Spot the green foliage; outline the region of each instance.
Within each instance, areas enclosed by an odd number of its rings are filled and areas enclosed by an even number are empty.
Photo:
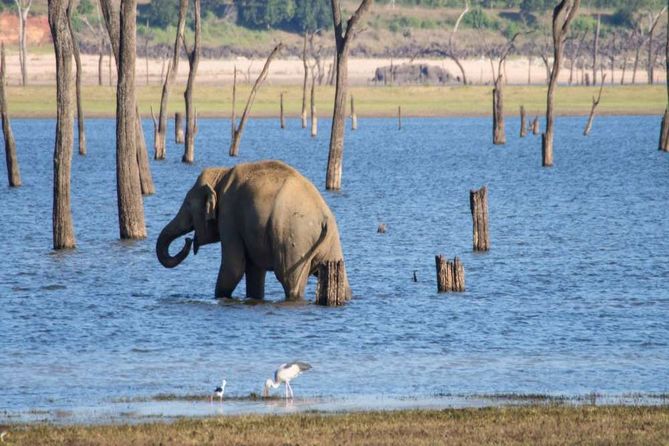
[[[236,4],[238,13],[238,23],[243,26],[259,29],[279,28],[297,32],[312,31],[329,26],[331,22],[331,7],[329,1],[325,0],[267,0],[263,1],[251,0],[238,0]]]
[[[594,30],[596,26],[596,19],[591,16],[587,16],[582,15],[575,17],[571,25],[572,30],[577,33],[584,32],[589,32]]]
[[[520,26],[515,22],[509,22],[506,28],[503,29],[502,34],[503,34],[505,38],[509,40],[513,38],[513,36],[521,32],[522,31]]]
[[[138,10],[138,22],[143,23],[148,19],[150,26],[160,27],[162,28],[171,25],[176,25],[178,18],[178,12],[179,2],[176,0],[152,0],[149,4],[141,6]]]
[[[477,6],[464,16],[463,20],[463,24],[466,26],[477,29],[499,29],[499,23],[495,20],[490,18],[483,10],[480,6]]]
[[[91,1],[92,0],[80,0],[80,1],[76,8],[77,13],[84,16],[88,15],[92,13],[94,9],[94,7]]]

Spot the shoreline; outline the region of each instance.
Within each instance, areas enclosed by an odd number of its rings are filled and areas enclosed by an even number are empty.
[[[256,445],[287,444],[362,444],[419,445],[453,443],[468,445],[481,444],[575,444],[595,442],[603,444],[664,444],[669,434],[669,407],[621,406],[591,406],[532,405],[516,407],[476,408],[433,410],[414,410],[323,413],[318,412],[291,414],[283,416],[267,415],[215,416],[204,418],[181,418],[172,422],[156,419],[137,424],[118,424],[75,426],[57,426],[52,424],[22,425],[1,425],[0,429],[3,442],[10,444],[34,444],[49,445],[72,444],[94,444],[98,445],[127,444],[141,445],[148,444],[176,445],[189,444],[252,444]]]
[[[397,110],[401,105],[403,118],[424,117],[491,117],[491,86],[405,86],[351,87],[348,92],[354,96],[358,118],[391,118],[397,116]],[[666,107],[666,85],[636,85],[632,86],[605,86],[596,115],[660,116]],[[9,85],[7,92],[9,114],[11,119],[36,118],[55,118],[55,85],[21,87]],[[297,119],[301,114],[302,86],[266,84],[259,90],[251,112],[251,118],[279,118],[279,97],[283,92],[285,114],[288,119]],[[541,119],[545,112],[546,86],[530,86],[508,85],[504,87],[504,116],[517,117],[520,106],[524,105],[529,120],[537,116]],[[229,119],[231,108],[231,88],[197,85],[194,92],[194,98],[199,118]],[[560,86],[556,94],[556,116],[585,116],[591,111],[592,99],[600,87]],[[83,90],[83,103],[85,118],[115,118],[115,91],[113,87],[84,85]],[[138,86],[137,97],[142,117],[151,119],[151,107],[158,114],[161,89],[158,85]],[[320,120],[328,120],[331,115],[335,87],[319,85],[316,89],[316,106]],[[176,84],[170,96],[168,116],[172,121],[175,111],[183,111],[182,84]],[[239,117],[251,87],[247,84],[239,84],[237,90],[237,112]]]

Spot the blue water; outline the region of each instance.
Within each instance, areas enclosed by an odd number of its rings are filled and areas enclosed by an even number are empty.
[[[560,395],[650,393],[669,391],[669,156],[657,152],[658,117],[597,117],[591,137],[582,137],[583,117],[557,120],[554,169],[541,168],[539,137],[518,138],[518,119],[507,119],[507,146],[491,146],[490,118],[406,119],[400,132],[392,119],[360,119],[360,130],[346,133],[342,193],[323,191],[330,123],[323,120],[316,140],[293,119],[282,132],[275,120],[252,120],[246,129],[238,159],[228,158],[229,122],[201,119],[194,166],[180,163],[182,150],[169,141],[166,161],[150,161],[157,193],[144,201],[149,239],[135,242],[119,242],[116,212],[114,120],[88,120],[88,157],[74,155],[72,171],[72,207],[78,249],[60,254],[51,250],[52,160],[54,120],[13,120],[24,186],[18,189],[0,188],[0,408],[5,416],[18,412],[102,406],[116,400],[163,394],[206,394],[225,376],[229,395],[256,393],[278,364],[300,358],[315,367],[293,383],[297,397],[426,397],[445,394],[548,393]],[[174,270],[163,269],[154,256],[155,237],[176,211],[201,168],[267,158],[284,159],[317,184],[338,219],[354,300],[341,309],[313,306],[315,278],[309,283],[307,305],[282,305],[283,291],[270,272],[267,304],[220,303],[212,299],[221,251],[216,245],[207,246]],[[468,190],[485,185],[489,188],[491,252],[473,254]],[[460,256],[466,268],[466,293],[436,294],[434,255]],[[385,235],[375,233],[381,221],[389,228]],[[145,120],[145,131],[152,147],[150,122]],[[244,296],[243,282],[235,295]]]

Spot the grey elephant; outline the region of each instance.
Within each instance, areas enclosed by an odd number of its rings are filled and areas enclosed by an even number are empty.
[[[192,246],[195,255],[202,245],[221,242],[222,258],[215,289],[215,297],[230,297],[244,275],[246,279],[246,296],[259,299],[263,299],[266,271],[273,271],[284,289],[286,300],[304,299],[305,289],[309,275],[316,274],[319,263],[332,260],[344,260],[335,217],[314,185],[293,168],[279,161],[261,161],[237,165],[231,168],[210,168],[203,170],[186,196],[177,214],[161,231],[156,244],[156,254],[161,264],[168,268],[177,267],[188,255]],[[183,248],[174,257],[169,254],[170,244],[176,239],[195,230],[194,238],[186,238]],[[344,273],[346,294],[350,297],[350,287]]]

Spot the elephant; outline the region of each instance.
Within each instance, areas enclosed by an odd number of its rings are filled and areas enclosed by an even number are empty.
[[[240,164],[230,168],[218,167],[204,169],[188,192],[177,214],[162,230],[156,242],[156,255],[163,267],[174,268],[188,256],[192,245],[194,255],[204,245],[221,242],[222,257],[215,289],[215,298],[229,298],[242,278],[246,277],[246,298],[264,299],[266,271],[272,271],[283,287],[286,300],[299,300],[304,298],[306,284],[310,275],[317,275],[318,267],[322,262],[344,260],[336,219],[321,195],[313,184],[292,167],[280,161],[267,160]],[[170,243],[194,230],[194,236],[187,238],[181,250],[172,257],[169,252]],[[347,297],[351,295],[345,269],[343,275]]]

